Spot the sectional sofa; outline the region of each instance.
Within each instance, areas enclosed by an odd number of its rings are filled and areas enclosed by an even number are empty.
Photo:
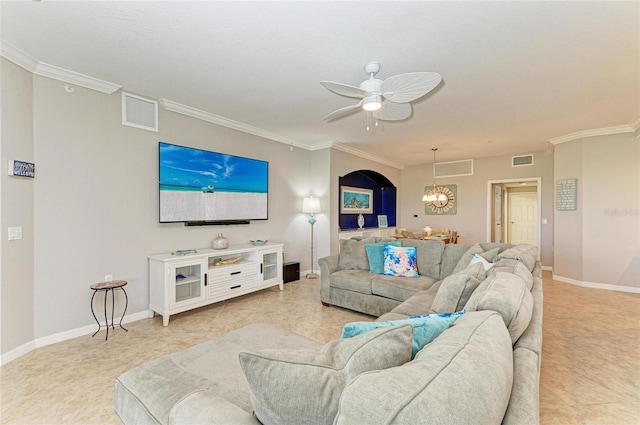
[[[378,328],[351,338],[334,340],[325,345],[266,323],[250,325],[191,348],[153,361],[128,371],[117,379],[114,392],[115,412],[125,424],[416,424],[439,423],[538,424],[538,391],[542,322],[542,284],[540,263],[535,261],[535,247],[498,245],[447,245],[433,241],[400,241],[416,247],[418,277],[393,277],[355,268],[364,266],[367,245],[384,244],[391,241],[376,239],[342,242],[340,256],[321,259],[323,302],[380,315],[374,323]],[[415,353],[416,321],[433,318],[404,320],[411,316],[458,311],[455,322]],[[348,288],[348,276],[352,276],[353,288]],[[492,269],[484,270],[487,263],[493,263]]]

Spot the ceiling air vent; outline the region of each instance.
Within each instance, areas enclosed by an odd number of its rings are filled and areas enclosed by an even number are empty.
[[[449,162],[436,163],[434,169],[435,177],[445,177],[462,176],[473,175],[473,159],[466,160]]]
[[[158,130],[158,104],[155,100],[148,99],[128,93],[122,92],[122,124],[125,125],[152,131],[157,132]]]
[[[534,158],[533,154],[527,154],[529,155],[513,156],[512,159],[512,167],[526,166],[530,166],[534,164]]]

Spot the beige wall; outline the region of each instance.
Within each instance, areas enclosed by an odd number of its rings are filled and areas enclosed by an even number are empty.
[[[34,337],[34,187],[40,178],[38,161],[34,161],[33,136],[33,103],[32,74],[2,58],[1,63],[1,108],[2,114],[0,164],[0,190],[1,194],[0,215],[1,239],[0,246],[2,266],[0,270],[1,293],[0,302],[1,315],[0,320],[0,353],[16,349],[32,342]],[[7,161],[12,159],[36,163],[36,179],[7,176]],[[8,226],[22,226],[23,235],[21,240],[8,241]]]
[[[474,175],[436,179],[437,185],[456,184],[458,195],[456,215],[426,215],[422,198],[425,186],[433,185],[432,163],[405,167],[402,172],[402,187],[400,199],[400,225],[411,230],[419,230],[426,226],[435,227],[445,227],[457,230],[460,236],[459,243],[487,242],[487,209],[488,181],[541,177],[541,191],[542,201],[541,210],[542,218],[547,218],[547,225],[541,225],[541,240],[540,255],[543,266],[553,267],[553,155],[549,152],[535,152],[534,157],[534,165],[525,167],[511,167],[512,155],[474,159]]]
[[[574,212],[556,211],[556,263],[558,267],[554,269],[554,275],[583,283],[587,285],[598,284],[640,288],[640,143],[633,133],[620,134],[585,138],[557,145],[555,149],[556,179],[578,178],[578,210]]]
[[[8,180],[5,172],[2,178],[3,201],[2,226],[22,224],[25,240],[2,244],[3,284],[2,338],[8,341],[2,347],[3,354],[23,343],[95,325],[90,308],[91,284],[103,280],[105,273],[128,281],[129,299],[128,316],[143,313],[148,309],[148,286],[147,255],[176,249],[209,247],[211,239],[220,231],[234,244],[260,238],[284,243],[288,261],[298,260],[307,265],[307,241],[303,236],[308,229],[307,217],[300,213],[301,198],[310,192],[310,152],[159,109],[160,132],[156,133],[121,125],[121,93],[109,95],[76,86],[75,93],[66,93],[63,82],[32,75],[3,60],[3,155],[36,162],[36,180]],[[270,165],[269,221],[253,221],[250,225],[189,227],[158,223],[158,195],[157,144],[159,140],[267,160]],[[5,87],[15,89],[22,103],[11,100],[11,107],[6,107]],[[20,198],[10,209],[6,199]],[[124,306],[118,301],[116,311]],[[16,139],[15,145],[5,142]]]

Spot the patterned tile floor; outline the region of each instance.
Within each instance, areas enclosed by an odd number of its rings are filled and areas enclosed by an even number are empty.
[[[34,350],[0,368],[0,424],[120,424],[113,411],[113,382],[121,373],[152,359],[186,348],[253,322],[271,323],[320,341],[325,342],[338,337],[344,323],[356,320],[371,320],[369,316],[334,307],[323,307],[319,300],[319,281],[302,279],[285,285],[281,293],[277,287],[192,311],[173,316],[168,327],[163,327],[160,316],[127,324],[128,333],[117,329],[106,342],[100,337],[104,330],[93,338],[89,335]],[[540,399],[541,424],[640,424],[640,295],[581,288],[553,281],[550,273],[544,272],[544,331]]]

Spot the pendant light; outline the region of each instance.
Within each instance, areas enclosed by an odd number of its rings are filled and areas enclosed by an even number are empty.
[[[443,202],[447,200],[447,196],[443,193],[439,189],[436,185],[435,179],[436,179],[435,173],[436,155],[437,148],[432,148],[433,154],[433,188],[423,196],[423,202],[432,202],[436,201]]]

